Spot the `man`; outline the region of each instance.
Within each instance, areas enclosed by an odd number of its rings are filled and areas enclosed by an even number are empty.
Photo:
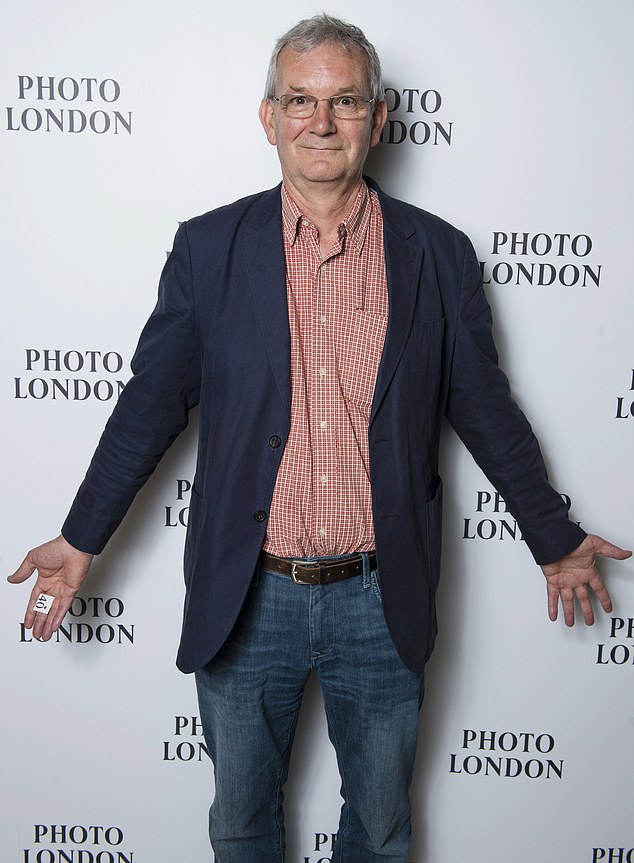
[[[630,554],[568,522],[565,507],[549,484],[537,444],[498,367],[490,318],[474,253],[465,236],[435,217],[390,198],[361,177],[368,150],[378,142],[387,114],[376,53],[358,29],[324,15],[300,23],[277,42],[259,115],[268,139],[278,150],[284,184],[187,222],[180,228],[162,277],[158,303],[141,337],[132,365],[134,374],[111,418],[59,538],[31,551],[11,581],[17,584],[39,570],[25,621],[38,638],[50,639],[87,574],[92,555],[101,551],[140,487],[186,422],[189,409],[200,401],[199,449],[185,553],[186,599],[178,667],[196,673],[202,723],[216,773],[216,796],[210,812],[210,834],[217,863],[266,863],[283,860],[282,793],[298,711],[308,674],[315,669],[322,687],[330,735],[338,756],[344,802],[333,861],[406,861],[410,830],[410,786],[424,671],[436,634],[434,595],[438,580],[442,489],[437,470],[441,416],[446,415],[509,505],[546,577],[550,618],[555,619],[560,598],[567,624],[573,624],[575,595],[588,625],[593,622],[590,587],[608,612],[611,599],[594,565],[597,554],[623,559]],[[32,609],[40,592],[55,598],[48,616]]]

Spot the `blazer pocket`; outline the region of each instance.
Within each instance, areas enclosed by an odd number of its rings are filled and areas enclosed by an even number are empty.
[[[200,537],[205,517],[206,506],[205,499],[194,481],[191,490],[184,555],[186,577],[197,556],[198,552]]]
[[[426,557],[428,566],[430,593],[432,598],[437,588],[440,574],[440,556],[442,540],[442,526],[443,492],[442,478],[438,477],[435,493],[425,506]]]

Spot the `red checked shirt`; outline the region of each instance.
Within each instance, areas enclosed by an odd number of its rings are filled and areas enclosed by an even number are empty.
[[[363,182],[351,211],[339,226],[338,240],[322,259],[317,228],[304,217],[286,190],[282,189],[282,212],[291,348],[291,413],[290,432],[276,480],[264,549],[278,556],[300,558],[369,551],[375,548],[369,471],[368,428],[371,405],[387,325],[388,298],[384,256],[382,216],[377,194]]]

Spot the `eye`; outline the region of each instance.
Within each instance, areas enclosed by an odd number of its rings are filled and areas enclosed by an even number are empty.
[[[350,110],[355,110],[358,106],[359,103],[357,97],[350,95],[345,95],[338,97],[335,100],[334,104],[339,107]]]
[[[301,95],[291,96],[287,101],[287,105],[297,107],[301,107],[306,105],[307,103],[306,97]]]

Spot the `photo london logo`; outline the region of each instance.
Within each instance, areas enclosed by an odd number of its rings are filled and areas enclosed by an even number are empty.
[[[121,598],[92,596],[86,597],[76,596],[64,621],[47,644],[58,643],[113,645],[133,645],[135,640],[135,625],[124,618],[125,606]],[[20,643],[40,643],[21,622],[20,627]]]
[[[500,779],[516,779],[522,777],[532,780],[563,779],[564,761],[555,757],[555,738],[547,733],[542,733],[463,729],[460,753],[451,753],[449,773],[464,776],[483,776]]]
[[[600,288],[602,273],[602,265],[595,262],[592,256],[594,245],[592,238],[588,234],[494,231],[492,235],[491,254],[493,260],[479,261],[484,285],[492,284],[502,286],[537,286],[559,288]]]
[[[511,516],[504,498],[492,488],[476,491],[475,512],[463,518],[461,539],[466,540],[486,541],[495,540],[502,541],[506,540],[517,541],[523,540],[517,521]],[[568,512],[571,507],[571,498],[565,494],[560,494]]]
[[[14,398],[20,400],[44,400],[82,402],[89,400],[105,402],[116,400],[126,385],[122,373],[125,363],[122,355],[116,351],[89,350],[33,347],[24,350],[24,371],[14,378]]]
[[[123,848],[125,841],[124,830],[117,826],[77,825],[70,826],[63,824],[35,824],[33,828],[33,841],[31,847],[23,849],[22,863],[60,863],[65,860],[71,863],[135,863],[134,852]]]
[[[627,848],[625,847],[594,847],[592,853],[591,863],[634,863],[634,847]]]
[[[30,133],[109,134],[132,135],[132,112],[115,107],[121,97],[121,86],[114,78],[108,78],[36,76],[17,74],[16,99],[18,105],[6,106],[6,130],[10,132]]]
[[[400,144],[407,143],[416,145],[451,146],[454,122],[445,120],[442,110],[443,98],[440,92],[434,89],[410,88],[399,89],[388,87],[384,90],[388,114],[388,118],[380,139],[383,144]]]
[[[331,863],[332,855],[334,851],[337,835],[336,833],[315,832],[314,835],[314,843],[311,853],[302,857],[302,863]]]
[[[333,852],[336,839],[336,833],[315,832],[314,837],[314,843],[311,855],[304,855],[301,863],[331,863],[331,856]]]
[[[631,378],[629,382],[629,395],[625,396],[618,396],[617,399],[615,419],[630,419],[634,418],[634,368],[631,371]]]
[[[634,666],[634,618],[613,617],[610,621],[610,630],[609,637],[607,642],[597,644],[597,655],[596,664],[600,665],[621,666]]]
[[[187,527],[189,512],[189,501],[192,484],[190,480],[186,479],[176,479],[175,497],[170,503],[164,505],[164,514],[163,527]]]
[[[209,759],[209,753],[204,741],[202,725],[198,716],[174,715],[174,729],[172,738],[163,741],[162,760],[168,762],[200,762]]]

